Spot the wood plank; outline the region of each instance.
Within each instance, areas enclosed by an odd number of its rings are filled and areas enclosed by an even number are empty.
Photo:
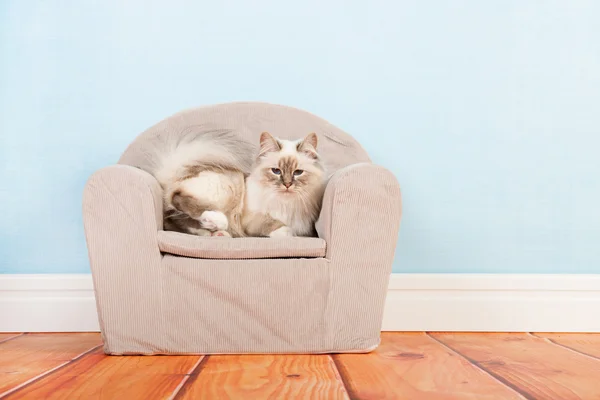
[[[545,338],[555,343],[569,348],[584,354],[600,359],[600,334],[594,333],[535,333],[535,336]]]
[[[5,341],[13,339],[24,334],[20,333],[0,333],[0,343],[1,343]]]
[[[527,334],[504,334],[437,333],[432,336],[473,361],[507,384],[512,386],[531,399],[543,400],[600,399],[600,361],[577,353],[571,350],[555,345],[543,339]]]
[[[180,384],[186,380],[202,358],[201,356],[106,356],[101,349],[97,349],[78,360],[6,397],[6,399],[118,399],[169,399],[179,388]]]
[[[352,398],[369,399],[409,399],[413,400],[424,399],[430,400],[447,399],[523,399],[521,396],[463,358],[423,333],[400,333],[384,332],[382,336],[382,342],[378,349],[368,355],[356,354],[342,354],[334,356],[342,377]]]
[[[191,380],[185,385],[177,399],[250,399],[256,400],[263,399],[344,399],[348,398],[331,357],[324,355],[224,355],[222,356],[210,356],[195,380]]]
[[[74,334],[28,334],[0,343],[0,397],[7,391],[32,379],[50,370],[68,362],[87,351],[102,344],[99,333],[92,333]]]

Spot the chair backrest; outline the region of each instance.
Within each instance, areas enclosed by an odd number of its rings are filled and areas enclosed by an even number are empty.
[[[261,132],[266,131],[283,139],[299,139],[312,132],[316,132],[319,140],[318,151],[330,175],[340,168],[359,162],[370,162],[368,155],[358,142],[348,134],[324,120],[305,111],[290,107],[258,102],[237,102],[195,108],[180,112],[167,118],[143,132],[130,144],[119,160],[119,164],[125,164],[148,170],[157,157],[156,152],[178,141],[185,134],[218,129],[229,130],[243,141],[250,143],[257,151]]]

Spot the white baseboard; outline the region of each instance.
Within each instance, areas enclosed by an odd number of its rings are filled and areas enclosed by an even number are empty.
[[[62,332],[99,331],[92,278],[90,274],[33,274],[31,275],[0,275],[0,332]]]
[[[483,331],[600,332],[600,318],[596,318],[600,309],[600,275],[430,274],[393,274],[390,282],[382,330],[387,331]],[[99,331],[91,276],[87,274],[75,275],[0,275],[0,332],[60,332]]]
[[[383,322],[383,330],[396,331],[476,331],[499,332],[600,332],[600,275],[466,274],[393,274],[390,282]]]

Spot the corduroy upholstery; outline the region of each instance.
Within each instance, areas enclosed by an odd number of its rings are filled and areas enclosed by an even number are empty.
[[[384,305],[401,216],[401,197],[398,182],[390,172],[371,163],[364,150],[350,136],[321,119],[301,110],[262,103],[231,103],[188,110],[170,117],[141,134],[128,148],[117,165],[105,167],[92,175],[84,191],[83,216],[105,353],[110,354],[313,353],[370,351],[378,345]],[[147,170],[160,147],[195,129],[228,129],[250,143],[257,143],[261,131],[268,131],[279,137],[295,139],[314,131],[319,135],[319,151],[331,175],[324,197],[322,211],[316,226],[319,238],[243,238],[202,238],[162,230],[162,194],[160,185]]]

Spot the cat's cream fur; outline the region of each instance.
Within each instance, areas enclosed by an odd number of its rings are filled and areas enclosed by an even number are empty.
[[[313,132],[303,139],[291,141],[276,138],[265,132],[261,135],[259,155],[249,169],[249,158],[251,154],[249,148],[226,133],[200,136],[191,141],[183,142],[161,160],[154,174],[164,189],[165,219],[165,229],[206,236],[231,236],[235,237],[252,236],[311,236],[315,235],[314,224],[319,212],[324,188],[325,173],[317,151],[317,136]]]
[[[296,236],[315,236],[314,225],[319,213],[324,187],[325,172],[317,152],[317,136],[313,133],[301,140],[291,141],[277,139],[265,132],[261,135],[260,146],[260,153],[255,166],[246,180],[245,216],[261,215],[285,224],[269,234],[273,236],[289,235]]]

